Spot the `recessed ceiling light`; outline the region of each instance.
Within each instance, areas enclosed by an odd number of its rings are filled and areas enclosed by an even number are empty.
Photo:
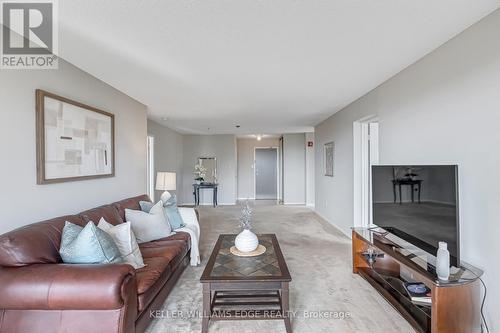
[[[166,121],[169,119],[166,117],[162,117],[161,119],[162,121]]]
[[[260,141],[261,141],[262,137],[261,135],[257,135],[257,140]]]

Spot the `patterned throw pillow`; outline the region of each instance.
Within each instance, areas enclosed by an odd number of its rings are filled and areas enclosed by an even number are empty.
[[[164,207],[165,214],[169,217],[168,218],[173,230],[175,230],[184,227],[185,225],[177,207],[177,199],[176,195],[173,195],[172,197],[167,200],[167,202],[163,203]]]
[[[179,212],[177,205],[177,199],[176,195],[172,195],[168,201],[163,204],[163,210],[166,217],[170,225],[172,230],[175,230],[186,226]],[[150,202],[144,201],[140,201],[140,206],[142,211],[149,213],[154,204]]]
[[[90,222],[83,228],[70,222],[66,222],[62,232],[61,246],[59,252],[64,263],[77,264],[94,264],[117,263],[122,263],[123,261],[118,248],[110,235],[95,226],[94,222]]]
[[[120,252],[125,263],[127,263],[134,267],[134,269],[139,269],[145,266],[142,255],[139,248],[136,238],[131,228],[131,223],[129,222],[119,224],[115,226],[109,223],[102,217],[97,227],[104,231],[112,237]]]

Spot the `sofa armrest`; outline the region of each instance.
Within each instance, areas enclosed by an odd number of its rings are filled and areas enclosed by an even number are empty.
[[[123,307],[127,300],[137,298],[136,294],[130,295],[131,290],[136,291],[135,271],[130,265],[122,264],[90,265],[43,264],[37,264],[28,266],[12,268],[0,268],[0,309],[25,310],[94,310],[117,309]]]

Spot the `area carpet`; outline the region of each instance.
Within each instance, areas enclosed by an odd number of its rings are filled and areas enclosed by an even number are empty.
[[[368,283],[358,276],[351,274],[351,240],[306,207],[267,205],[255,205],[254,209],[253,230],[257,233],[275,233],[279,241],[293,280],[290,286],[290,308],[296,314],[292,321],[293,332],[299,333],[342,332],[371,333],[396,333],[415,332],[412,328]],[[238,219],[240,212],[240,206],[220,206],[216,208],[208,207],[199,208],[201,231],[200,249],[202,260],[200,267],[188,267],[165,303],[162,311],[158,313],[147,331],[149,333],[162,333],[201,332],[202,288],[199,280],[218,235],[222,233],[235,233],[239,232]],[[226,333],[238,333],[285,332],[284,323],[278,319],[268,321],[222,321],[210,323],[209,332]]]

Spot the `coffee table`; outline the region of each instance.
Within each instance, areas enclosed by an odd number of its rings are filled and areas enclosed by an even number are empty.
[[[205,269],[200,280],[203,285],[203,310],[202,333],[207,333],[210,320],[264,320],[279,319],[284,321],[287,333],[292,333],[289,312],[289,284],[292,280],[275,234],[268,234],[258,235],[259,241],[267,249],[264,254],[254,257],[239,257],[230,253],[230,247],[234,245],[236,235],[224,234],[219,236]]]

